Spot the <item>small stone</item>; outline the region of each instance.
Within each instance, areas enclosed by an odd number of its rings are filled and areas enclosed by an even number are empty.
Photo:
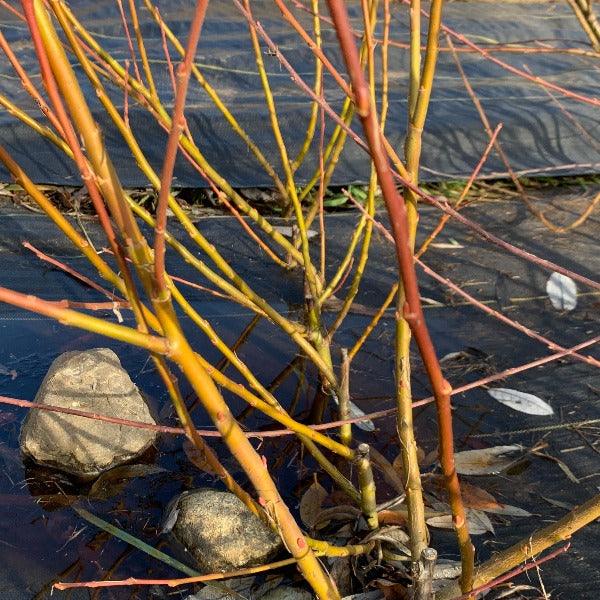
[[[272,530],[255,515],[234,494],[208,489],[202,489],[183,493],[176,503],[177,519],[172,531],[175,536],[185,547],[197,562],[200,570],[206,573],[223,572],[264,564],[271,561],[282,548],[281,540]]]
[[[242,598],[254,599],[256,597],[250,592],[255,581],[255,577],[251,576],[249,577],[226,579],[206,583],[208,584],[198,592],[192,595],[187,596],[184,600],[238,600]]]
[[[21,451],[39,464],[56,468],[83,479],[93,479],[104,471],[128,462],[142,454],[150,447],[157,437],[157,432],[143,429],[129,427],[62,413],[32,409],[23,423],[20,439]],[[131,420],[154,424],[149,408],[113,351],[105,347],[90,350],[64,353],[53,362],[38,391],[34,402]]]
[[[313,600],[313,595],[309,592],[305,590],[288,586],[282,586],[272,590],[265,595],[261,597],[261,600]]]

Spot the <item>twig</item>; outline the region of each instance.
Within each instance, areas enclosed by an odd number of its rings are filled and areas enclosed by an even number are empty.
[[[541,529],[522,541],[496,554],[489,560],[478,567],[475,573],[474,586],[482,586],[506,573],[522,562],[531,559],[553,545],[569,538],[580,529],[600,517],[600,495],[596,495],[558,521]],[[436,595],[436,600],[449,600],[460,596],[460,590],[457,584],[453,583],[440,591]]]
[[[167,210],[171,185],[177,152],[179,145],[179,140],[185,124],[184,112],[190,76],[196,51],[208,5],[208,0],[198,0],[190,27],[187,46],[184,59],[177,71],[177,82],[174,107],[171,119],[171,128],[169,132],[160,179],[160,186],[158,202],[156,212],[156,223],[154,245],[154,271],[158,294],[162,296],[168,294],[165,277],[165,234],[167,219]]]
[[[352,33],[345,4],[340,0],[328,0],[329,11],[333,19],[340,46],[353,86],[357,112],[361,120],[373,162],[377,171],[378,179],[390,218],[394,235],[399,272],[405,291],[404,317],[409,324],[418,346],[436,399],[440,444],[440,460],[445,477],[462,559],[462,586],[465,592],[471,589],[474,550],[471,543],[454,462],[452,423],[450,403],[451,386],[444,378],[424,319],[412,252],[406,241],[410,239],[409,228],[404,200],[397,192],[383,147],[382,138],[375,111],[372,105],[369,89],[365,81]]]

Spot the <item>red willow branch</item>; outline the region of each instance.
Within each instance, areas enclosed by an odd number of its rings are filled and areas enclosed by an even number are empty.
[[[372,105],[369,88],[364,77],[344,0],[328,0],[329,11],[332,17],[339,43],[353,87],[357,112],[360,118],[392,226],[400,276],[405,290],[404,318],[408,322],[421,354],[436,400],[440,447],[440,461],[445,478],[460,548],[462,566],[461,587],[464,592],[471,590],[474,565],[474,549],[470,539],[460,490],[460,486],[454,463],[454,448],[450,399],[451,386],[443,376],[423,314],[410,239],[406,207],[403,197],[397,191],[384,147],[376,111]]]
[[[134,428],[145,429],[173,435],[186,435],[184,428],[155,424],[151,424],[114,417],[73,409],[38,403],[12,397],[0,396],[0,403],[30,409],[37,409],[83,417]],[[566,357],[600,342],[600,336],[597,336],[572,347],[518,366],[509,368],[503,371],[452,389],[451,395],[456,395],[515,375]],[[367,420],[375,420],[394,415],[398,410],[394,408],[373,412],[362,416],[308,426],[317,431],[324,431],[338,428],[342,425],[353,424]],[[286,436],[296,434],[291,429],[276,429],[261,431],[244,431],[246,437],[262,439]],[[197,433],[203,437],[222,437],[217,430],[196,429]],[[435,402],[432,396],[413,402],[412,407],[416,408]]]
[[[533,558],[531,563],[520,566],[502,576],[474,589],[471,593],[462,595],[455,600],[468,600],[472,598],[472,594],[479,594],[485,591],[490,590],[504,583],[533,568],[536,568],[545,563],[568,551],[572,543],[568,542],[568,543],[540,559]]]
[[[154,248],[154,264],[156,284],[160,295],[168,295],[165,273],[165,235],[167,220],[167,212],[169,195],[180,137],[185,125],[184,112],[189,82],[197,47],[206,13],[209,0],[198,0],[191,25],[184,59],[177,70],[177,84],[171,126],[168,137],[163,165],[160,178],[160,186],[156,217]]]
[[[443,285],[464,298],[470,304],[476,307],[508,325],[543,343],[552,350],[564,351],[563,347],[522,324],[493,309],[469,294],[449,279],[442,276],[420,260],[419,258],[415,257],[416,263],[431,277],[435,279]],[[377,228],[390,243],[394,243],[394,239],[392,235],[385,227],[382,223],[369,216]],[[573,353],[574,358],[593,366],[600,367],[600,361],[590,356],[585,356]],[[347,196],[359,210],[365,214],[364,208],[351,195],[347,194]]]
[[[480,54],[485,58],[505,70],[511,73],[529,81],[539,86],[556,91],[565,96],[583,103],[590,104],[594,106],[600,106],[600,99],[587,96],[577,93],[539,77],[526,72],[526,71],[513,66],[492,55],[485,49],[477,45],[464,35],[459,33],[446,25],[442,24],[441,29],[474,51]],[[428,11],[422,10],[422,14],[429,16]],[[405,4],[409,4],[411,0],[401,0]]]
[[[121,306],[128,306],[128,303],[123,299],[117,296],[91,279],[79,272],[58,260],[49,256],[32,245],[30,242],[25,241],[21,244],[36,255],[39,259],[52,265],[57,268],[62,270],[74,278],[79,280],[91,288],[99,292]]]
[[[594,51],[582,48],[566,47],[555,47],[547,45],[534,47],[523,45],[527,43],[540,44],[543,40],[532,39],[530,40],[519,40],[514,42],[498,43],[492,43],[486,46],[478,46],[488,52],[492,52],[514,54],[567,54],[579,56],[583,56],[596,59],[600,59],[600,54]],[[300,10],[311,15],[315,14],[311,8],[303,4],[298,0],[291,0],[292,3]],[[406,50],[410,48],[410,44],[393,40],[389,40],[390,46]],[[470,47],[461,47],[456,50],[461,53],[476,53],[480,51]],[[352,33],[356,38],[361,39],[364,34],[360,29],[352,29]],[[319,15],[322,21],[331,25],[332,23],[331,19],[325,16]],[[439,52],[450,52],[450,47],[440,46]],[[374,41],[378,44],[382,43],[382,38],[373,37]],[[421,51],[426,50],[426,45],[420,47]]]
[[[489,232],[477,223],[457,212],[446,202],[438,199],[428,194],[412,183],[396,170],[390,170],[394,177],[404,186],[411,190],[426,202],[435,206],[478,234],[482,238],[512,254],[533,263],[546,270],[559,272],[591,288],[600,290],[600,283],[563,267],[549,260],[543,259],[532,253],[521,249]],[[273,41],[268,35],[260,23],[249,20],[267,45],[274,53],[282,65],[290,74],[294,83],[324,109],[327,113],[359,146],[368,152],[367,145],[360,136],[347,125],[342,120],[323,97],[315,94],[298,73],[290,64]],[[382,141],[387,149],[391,147],[384,135]]]

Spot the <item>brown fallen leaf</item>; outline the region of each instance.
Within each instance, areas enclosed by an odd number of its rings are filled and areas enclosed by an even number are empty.
[[[481,488],[463,481],[462,480],[460,485],[464,506],[470,508],[481,510],[494,509],[498,509],[503,506],[497,501],[493,495]],[[433,475],[428,478],[439,490],[445,492],[445,484],[443,476]]]
[[[469,531],[471,535],[481,535],[487,533],[494,533],[494,529],[490,520],[483,511],[472,509],[467,509],[466,512]],[[426,520],[426,523],[432,527],[442,529],[454,529],[454,523],[451,515],[441,515],[443,516],[432,517]]]
[[[322,504],[329,494],[322,485],[315,479],[311,485],[306,491],[302,497],[300,503],[299,510],[302,521],[308,528],[313,528],[318,519],[322,509]]]
[[[313,528],[320,529],[327,526],[332,521],[349,521],[354,522],[362,512],[359,509],[353,506],[345,505],[340,505],[331,507],[320,510],[313,524]]]
[[[498,446],[475,450],[471,450],[455,453],[455,463],[457,473],[464,475],[487,475],[499,473],[507,468],[516,461],[514,454],[522,450],[521,445],[512,445],[510,446]]]
[[[378,512],[378,517],[380,525],[398,525],[402,526],[406,525],[407,521],[406,515],[394,510],[382,510]]]

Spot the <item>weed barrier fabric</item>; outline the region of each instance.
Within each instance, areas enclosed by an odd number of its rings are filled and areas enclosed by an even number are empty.
[[[153,533],[169,500],[194,482],[193,487],[214,486],[214,480],[191,465],[182,451],[180,437],[160,436],[155,464],[167,471],[132,481],[107,501],[89,500],[84,489],[71,487],[47,470],[33,473],[18,453],[19,428],[27,410],[0,404],[0,598],[30,600],[50,581],[77,578],[77,572],[64,573],[71,566],[84,568],[79,578],[101,578],[126,548],[111,538],[105,547],[93,545],[100,531],[91,526],[69,542],[71,534],[86,525],[66,503],[53,508],[51,502],[78,502],[97,515],[156,546],[162,538]],[[474,537],[479,561],[522,539],[597,493],[599,424],[574,429],[566,423],[600,419],[600,372],[594,367],[566,358],[492,384],[538,395],[554,408],[554,416],[537,416],[517,412],[493,400],[483,387],[453,396],[457,451],[513,443],[528,448],[545,441],[544,457],[530,454],[513,469],[498,476],[468,476],[464,480],[493,494],[500,501],[533,513],[528,519],[491,515],[496,532]],[[581,287],[576,309],[567,313],[553,310],[544,288],[548,272],[478,240],[464,227],[451,221],[424,259],[427,264],[485,303],[568,348],[598,334],[598,296]],[[168,398],[144,352],[1,303],[0,330],[6,343],[0,345],[0,384],[3,395],[32,400],[50,364],[62,352],[101,346],[114,348],[127,371],[154,408],[161,424],[176,425]],[[444,374],[454,387],[550,354],[545,346],[473,308],[424,275],[421,294],[427,299],[425,313],[439,357],[462,351],[461,358],[443,360]],[[0,285],[47,298],[94,302],[105,298],[22,247],[23,240],[93,279],[97,274],[44,216],[3,201],[0,205],[0,251],[3,257]],[[600,221],[596,213],[580,228],[562,237],[550,233],[516,201],[477,202],[465,208],[465,214],[503,238],[509,230],[513,241],[582,274],[592,276],[600,271],[600,258],[593,243]],[[303,303],[303,285],[298,272],[284,272],[256,251],[255,243],[239,233],[239,224],[231,217],[206,217],[200,221],[205,234],[248,283],[281,312],[293,315]],[[393,349],[394,327],[393,308],[352,362],[352,398],[366,413],[394,406]],[[599,522],[573,536],[571,551],[540,568],[545,587],[555,597],[596,600],[600,578],[598,559]],[[269,321],[263,319],[237,352],[261,381],[270,382],[297,350]],[[227,342],[233,343],[252,319],[250,311],[197,289],[184,287],[187,298]],[[357,307],[376,310],[396,276],[394,250],[380,235],[375,236]],[[342,254],[357,216],[346,212],[326,216],[328,252],[334,265]],[[541,199],[549,215],[559,222],[580,212],[590,199],[581,197],[581,189],[567,195],[563,190]],[[134,551],[112,574],[113,578],[177,575],[164,566]],[[356,441],[370,441],[392,461],[397,451],[395,420],[392,416],[377,420],[375,439],[355,428]],[[415,410],[416,438],[426,453],[436,450],[436,425],[433,404]],[[350,348],[372,317],[361,310],[351,312],[337,336],[337,343]],[[185,317],[181,320],[195,348],[215,365],[222,357]],[[454,533],[431,529],[433,543],[443,559],[457,559]],[[297,506],[295,465],[276,471],[285,498]],[[209,284],[171,252],[166,260],[172,272],[200,284]],[[273,466],[291,439],[265,438],[260,448]],[[413,382],[415,399],[428,396],[427,377],[415,353]],[[436,225],[440,213],[423,206],[418,242]],[[96,220],[83,217],[83,226],[97,248],[105,243]],[[211,437],[210,442],[237,478],[241,474],[223,447]],[[294,394],[294,381],[287,380],[276,394],[287,405]],[[250,431],[267,427],[271,422],[254,414],[244,423]],[[308,390],[298,410],[306,410],[317,383],[308,373]],[[209,418],[199,409],[193,415],[199,428],[209,428]],[[534,570],[516,582],[539,586]],[[378,499],[387,500],[389,490],[378,480]],[[130,588],[113,592],[118,600],[132,598]],[[163,598],[147,588],[139,591],[139,598]],[[235,415],[246,406],[228,394]],[[600,358],[600,347],[594,345],[582,353]],[[572,481],[554,459],[560,460],[578,481]],[[131,312],[121,311],[126,324],[133,325]],[[117,321],[117,317],[108,311],[93,313]],[[335,294],[344,298],[349,282]],[[182,232],[171,222],[175,235]],[[182,381],[184,396],[190,391]]]
[[[525,175],[560,175],[598,171],[600,161],[600,126],[597,107],[552,93],[552,98],[544,89],[488,61],[479,53],[461,52],[460,57],[467,75],[493,126],[503,123],[500,140],[514,170]],[[277,170],[281,171],[244,18],[231,2],[211,2],[196,61],[203,74]],[[481,45],[512,44],[544,47],[589,49],[588,41],[566,2],[449,2],[444,9],[444,23]],[[471,172],[489,141],[450,53],[442,50],[423,141],[422,179],[429,180],[466,177]],[[186,118],[200,149],[214,167],[236,187],[273,187],[270,179],[198,85],[191,84]],[[81,180],[63,154],[5,111],[0,112],[0,143],[6,146],[35,182],[62,185],[79,185]],[[558,53],[547,54],[496,52],[495,57],[573,91],[594,98],[598,96],[600,58]],[[295,85],[287,71],[263,44],[263,56],[290,156],[294,156],[304,141],[311,100]],[[121,64],[130,57],[117,5],[113,0],[71,1],[73,12]],[[279,11],[271,0],[252,0],[253,13],[300,75],[312,86],[314,57],[295,33],[280,18]],[[148,185],[114,126],[107,119],[84,74],[78,69],[79,79],[104,134],[112,159],[125,186],[140,187]],[[390,107],[387,132],[394,147],[401,148],[406,130],[407,49],[390,47]],[[169,108],[173,95],[159,29],[145,8],[140,6],[141,26],[160,97]],[[151,117],[130,100],[128,113],[131,126],[151,163],[159,171],[167,136]],[[39,82],[37,65],[25,24],[1,8],[0,28],[35,81]],[[349,141],[332,181],[338,185],[369,180],[369,163],[361,149]],[[7,59],[0,63],[1,92],[42,122],[40,111],[23,90]],[[180,0],[157,1],[162,16],[179,38],[185,41],[193,2]],[[392,41],[407,43],[407,7],[393,2]],[[178,161],[174,186],[205,187],[207,183],[183,160]],[[305,163],[296,176],[299,184],[313,174],[318,154],[318,133]],[[329,25],[324,24],[324,48],[335,65],[343,71],[334,35]],[[344,97],[330,75],[325,73],[325,98],[339,111]],[[505,168],[493,152],[481,173],[489,178],[506,172]],[[124,104],[123,93],[109,84],[110,96],[122,112]],[[310,15],[296,10],[297,17],[311,30]],[[0,178],[8,181],[8,174],[0,168]],[[327,118],[327,133],[332,131],[331,119]],[[353,130],[361,132],[355,120]]]

